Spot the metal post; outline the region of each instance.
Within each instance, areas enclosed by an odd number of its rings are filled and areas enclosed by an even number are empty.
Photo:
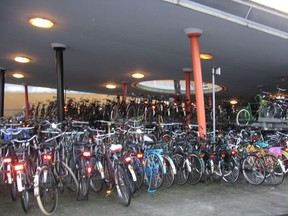
[[[29,105],[28,92],[28,88],[27,84],[24,84],[25,101],[25,118],[27,122],[29,118]]]
[[[66,46],[62,44],[57,43],[53,43],[51,44],[56,53],[56,65],[57,83],[57,106],[58,122],[61,122],[65,120],[64,103],[64,83],[63,76],[64,72],[63,67],[63,52],[66,48]]]
[[[0,69],[0,117],[3,117],[4,115],[4,95],[5,91],[4,93],[5,85],[5,76],[6,70],[4,69]]]
[[[220,68],[217,68],[213,67],[212,70],[212,99],[213,115],[213,137],[215,141],[216,133],[216,108],[215,91],[215,75],[221,75],[221,71]]]
[[[216,107],[215,100],[215,69],[213,66],[212,71],[212,104],[213,120],[213,137],[215,141],[216,131],[216,119],[215,110],[216,112],[215,105]]]

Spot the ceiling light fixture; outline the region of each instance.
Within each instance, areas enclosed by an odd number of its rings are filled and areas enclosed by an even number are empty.
[[[238,102],[239,101],[232,99],[234,100],[230,100],[230,104],[233,105],[237,104]]]
[[[24,78],[24,75],[20,73],[14,73],[12,76],[15,78],[20,79]]]
[[[107,83],[106,88],[111,89],[115,89],[116,87],[116,85],[112,84],[108,84]]]
[[[28,63],[32,60],[30,58],[22,56],[17,56],[13,59],[17,62],[22,63]]]
[[[50,20],[38,17],[34,18],[31,18],[29,21],[30,24],[37,27],[44,28],[52,28],[54,25],[55,24],[51,21]]]
[[[131,77],[138,79],[144,78],[144,75],[140,73],[135,73],[131,75],[133,76]]]
[[[214,56],[210,54],[206,53],[202,53],[201,55],[200,53],[200,59],[205,60],[210,60],[214,58]]]

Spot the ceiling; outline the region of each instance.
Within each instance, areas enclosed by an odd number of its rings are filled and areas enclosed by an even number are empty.
[[[183,30],[189,27],[196,27],[202,29],[203,33],[199,40],[201,53],[212,53],[216,57],[209,61],[202,61],[203,82],[211,82],[212,67],[220,67],[222,74],[216,77],[216,83],[227,87],[226,91],[217,93],[217,97],[226,99],[237,98],[249,98],[256,94],[260,85],[266,91],[275,92],[277,84],[283,88],[288,88],[288,81],[279,77],[288,76],[288,18],[284,15],[255,6],[246,1],[234,0],[168,0],[164,1],[160,0],[52,0],[2,0],[0,10],[0,26],[1,30],[0,49],[0,67],[7,69],[6,76],[6,83],[23,84],[55,88],[56,82],[55,51],[51,48],[51,43],[63,43],[68,47],[64,52],[64,85],[66,89],[108,94],[120,93],[123,81],[128,81],[128,92],[139,92],[130,85],[136,81],[131,75],[134,71],[140,71],[146,75],[143,80],[162,79],[180,80],[185,78],[182,68],[192,68],[190,42]],[[35,16],[40,16],[50,19],[56,23],[53,29],[39,29],[30,25],[28,19]],[[27,64],[16,63],[13,59],[17,55],[24,55],[32,59],[31,63]],[[16,70],[25,74],[25,78],[18,80],[11,76]],[[251,24],[259,24],[269,27],[266,32],[257,30]],[[109,90],[104,87],[109,82],[117,83],[116,90]],[[284,33],[284,38],[268,33],[267,31]]]

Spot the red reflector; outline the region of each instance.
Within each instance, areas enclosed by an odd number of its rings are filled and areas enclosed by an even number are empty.
[[[201,157],[199,158],[202,158],[206,155],[203,153],[202,152],[199,156]]]
[[[235,149],[234,151],[233,149],[231,152],[231,155],[235,155],[236,153]]]
[[[187,158],[190,159],[193,157],[190,155],[188,155]]]
[[[215,157],[215,155],[214,154],[210,154],[210,159],[214,159]]]
[[[14,168],[15,168],[16,171],[20,171],[24,170],[24,165],[22,164],[16,164]]]
[[[89,164],[87,167],[87,172],[90,173],[91,173],[92,169],[92,168]]]
[[[259,158],[262,158],[262,154],[258,153],[260,154],[257,154],[258,159]]]
[[[89,151],[84,151],[83,154],[84,157],[90,157],[91,156],[91,152]]]
[[[223,158],[226,156],[223,152],[221,155],[222,159]]]
[[[43,157],[44,160],[50,160],[48,161],[52,160],[52,156],[48,154],[44,154]]]
[[[127,162],[130,162],[131,161],[131,157],[129,156],[125,158],[126,163]]]
[[[11,163],[12,159],[10,158],[4,158],[3,161],[3,163]]]
[[[143,154],[141,153],[137,153],[137,158],[141,159],[142,157],[143,159]]]
[[[284,151],[288,152],[288,148],[284,148]]]

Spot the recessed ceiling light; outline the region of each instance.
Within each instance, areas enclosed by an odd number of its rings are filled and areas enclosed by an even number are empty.
[[[107,83],[106,88],[111,89],[115,89],[116,87],[116,85],[112,84],[108,84]]]
[[[206,53],[202,53],[201,55],[200,53],[200,59],[205,60],[210,60],[214,58],[214,56],[210,54]]]
[[[20,73],[14,73],[12,76],[15,78],[19,79],[24,78],[24,75]]]
[[[54,25],[55,24],[51,21],[50,20],[38,17],[34,18],[31,18],[29,21],[31,25],[42,28],[52,28]]]
[[[132,77],[139,79],[143,78],[145,76],[143,74],[139,73],[136,73],[132,74]]]
[[[17,62],[22,63],[28,63],[32,60],[30,58],[22,56],[17,56],[13,59]]]
[[[230,104],[233,105],[237,104],[238,102],[239,101],[232,99],[234,100],[230,100]]]

